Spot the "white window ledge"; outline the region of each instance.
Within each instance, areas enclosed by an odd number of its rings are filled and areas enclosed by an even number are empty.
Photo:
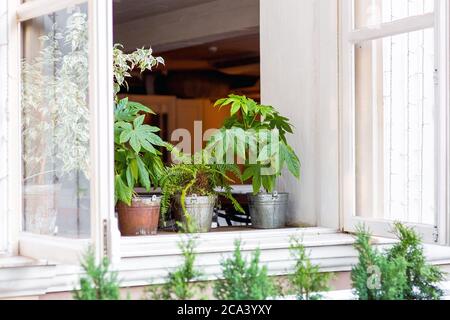
[[[268,266],[268,271],[271,276],[287,275],[295,263],[289,252],[289,247],[292,237],[303,239],[303,243],[309,251],[312,262],[321,266],[323,272],[343,272],[350,271],[352,266],[357,260],[357,255],[353,247],[354,241],[354,236],[330,229],[320,228],[261,230],[221,232],[214,232],[197,235],[197,265],[204,275],[204,280],[213,280],[218,278],[221,270],[220,263],[224,258],[230,256],[234,248],[234,240],[241,240],[245,256],[259,247],[261,251],[261,261]],[[179,266],[182,260],[178,243],[187,237],[183,235],[159,235],[150,237],[122,238],[120,248],[121,261],[113,267],[118,271],[123,287],[143,286],[154,283],[163,283],[168,272]],[[42,295],[48,293],[71,291],[77,283],[81,272],[79,266],[73,265],[62,265],[40,261],[33,263],[2,263],[0,257],[0,298],[36,295]],[[441,265],[450,265],[450,247],[443,247],[432,245],[425,245],[426,253],[430,262]],[[382,246],[392,244],[393,240],[382,238],[375,238],[376,243]]]

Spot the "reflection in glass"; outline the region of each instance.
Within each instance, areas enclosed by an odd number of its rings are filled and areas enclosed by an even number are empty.
[[[387,23],[410,17],[434,12],[434,0],[354,0],[355,24],[355,28],[370,27],[379,25],[381,23]]]
[[[23,159],[23,179],[24,230],[31,233],[72,237],[89,237],[90,194],[89,177],[90,166],[88,88],[88,31],[86,6],[77,7],[27,21],[23,25],[23,40],[22,91]]]
[[[436,212],[435,201],[435,187],[436,175],[435,170],[436,154],[435,150],[436,140],[434,85],[434,30],[431,28],[357,44],[355,51],[356,68],[355,73],[355,99],[357,126],[356,130],[357,192],[357,212],[363,216],[425,224],[434,224]]]

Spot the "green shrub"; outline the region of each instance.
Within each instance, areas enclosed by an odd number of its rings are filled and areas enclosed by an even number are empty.
[[[86,274],[84,277],[80,278],[80,291],[74,291],[73,296],[75,300],[120,300],[120,282],[119,284],[117,273],[109,271],[110,265],[109,260],[105,257],[100,264],[96,265],[95,255],[92,249],[89,249],[84,258],[82,263],[82,267]]]
[[[356,296],[361,300],[401,300],[405,299],[404,293],[407,285],[406,274],[406,270],[407,264],[405,258],[401,257],[389,258],[383,253],[372,247],[370,242],[371,238],[371,234],[364,228],[360,227],[357,233],[357,239],[355,244],[355,248],[359,254],[359,260],[357,265],[353,267],[351,274],[352,283]]]
[[[352,280],[354,289],[357,296],[362,300],[439,300],[443,295],[443,291],[438,287],[439,283],[444,280],[444,275],[439,268],[431,265],[426,262],[426,258],[423,251],[422,241],[419,235],[411,228],[409,228],[400,223],[395,223],[394,228],[394,233],[400,241],[386,251],[380,252],[372,247],[370,240],[371,236],[368,231],[361,227],[358,232],[355,247],[359,254],[359,263],[352,269]]]
[[[290,248],[291,254],[296,260],[294,271],[294,273],[288,277],[289,281],[289,285],[288,294],[295,294],[298,300],[318,300],[322,298],[320,292],[329,291],[328,283],[333,275],[326,273],[320,273],[320,267],[312,264],[304,246],[296,239],[294,239],[291,244]]]
[[[189,240],[180,243],[179,246],[182,252],[184,259],[184,264],[174,271],[169,273],[165,284],[159,287],[152,287],[147,290],[147,296],[146,298],[154,300],[189,300],[194,298],[203,288],[202,284],[196,283],[202,275],[202,273],[195,268],[196,253],[195,252],[196,243],[194,239],[190,238]]]
[[[255,251],[252,255],[250,261],[243,258],[241,250],[241,241],[235,241],[235,249],[232,257],[221,262],[222,268],[222,275],[224,280],[220,280],[215,283],[214,290],[215,297],[220,300],[265,300],[276,295],[278,291],[273,281],[269,278],[266,266],[260,267],[260,250]]]
[[[444,273],[438,267],[430,265],[426,261],[420,236],[411,228],[409,228],[400,223],[395,223],[394,232],[400,241],[391,248],[387,254],[388,259],[396,259],[403,256],[406,260],[406,286],[403,294],[405,299],[412,300],[438,300],[442,298],[443,292],[438,286],[440,282],[444,280]]]

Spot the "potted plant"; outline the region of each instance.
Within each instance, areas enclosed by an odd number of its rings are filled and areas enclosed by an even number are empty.
[[[144,187],[149,193],[152,186],[157,186],[164,169],[160,152],[156,148],[168,146],[156,133],[161,129],[144,124],[145,116],[153,113],[149,108],[137,103],[131,102],[126,98],[117,102],[115,110],[115,173],[115,191],[118,210],[119,228],[123,236],[151,235],[157,233],[160,209],[160,197],[140,197],[134,191],[136,187]]]
[[[276,191],[276,181],[282,174],[282,170],[287,167],[288,171],[296,178],[300,178],[300,162],[298,157],[287,141],[286,135],[294,132],[288,118],[284,117],[273,107],[259,104],[253,100],[244,96],[231,95],[227,98],[218,100],[214,106],[221,108],[227,106],[231,106],[230,117],[226,120],[222,129],[211,138],[206,148],[208,152],[214,154],[217,161],[228,161],[230,152],[241,160],[244,165],[244,171],[241,178],[245,181],[252,179],[253,193],[248,195],[250,212],[253,228],[266,229],[281,228],[285,226],[289,194]]]
[[[115,123],[114,127],[115,149],[115,195],[118,213],[119,229],[123,236],[144,236],[156,234],[158,226],[160,213],[160,197],[139,196],[134,189],[142,186],[149,193],[152,187],[157,187],[164,169],[159,148],[170,146],[157,135],[159,128],[144,124],[146,116],[154,114],[151,109],[141,104],[129,101],[127,97],[121,100],[116,97],[123,85],[127,87],[126,78],[130,76],[130,71],[137,67],[142,72],[146,70],[151,70],[160,63],[165,63],[161,57],[153,57],[151,49],[139,49],[129,54],[125,54],[121,49],[121,45],[114,45],[114,74],[115,106]]]
[[[208,162],[192,161],[183,161],[182,163],[173,165],[167,168],[161,178],[162,200],[161,208],[163,214],[166,214],[172,206],[173,216],[181,230],[189,233],[200,232],[210,232],[214,210],[219,194],[230,200],[238,211],[244,212],[241,206],[237,202],[231,194],[231,189],[230,184],[234,181],[228,177],[230,173],[240,178],[240,173],[239,168],[235,165],[224,165],[208,164]]]

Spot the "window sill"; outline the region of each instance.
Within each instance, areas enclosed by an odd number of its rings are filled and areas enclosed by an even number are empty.
[[[244,254],[248,254],[257,248],[261,249],[261,262],[267,264],[269,275],[278,276],[286,275],[295,263],[289,252],[290,241],[293,236],[302,239],[303,243],[310,253],[312,262],[320,265],[323,272],[348,272],[357,260],[357,255],[353,248],[354,236],[323,228],[298,229],[262,230],[244,231],[214,232],[196,235],[198,245],[196,251],[198,252],[197,265],[203,272],[205,280],[216,280],[220,273],[220,263],[222,259],[232,253],[235,240],[241,239]],[[120,249],[121,261],[114,266],[118,273],[123,287],[137,287],[152,284],[163,283],[168,272],[179,266],[182,261],[181,253],[177,245],[187,235],[161,235],[150,237],[121,238]],[[48,293],[71,291],[78,280],[81,273],[80,267],[75,265],[63,265],[39,261],[32,262],[28,260],[26,264],[10,264],[2,263],[0,258],[0,298],[27,296],[39,296]],[[443,247],[432,245],[425,245],[427,256],[432,263],[440,265],[450,265],[450,247]],[[376,243],[382,247],[392,244],[394,240],[382,238],[375,238]]]

